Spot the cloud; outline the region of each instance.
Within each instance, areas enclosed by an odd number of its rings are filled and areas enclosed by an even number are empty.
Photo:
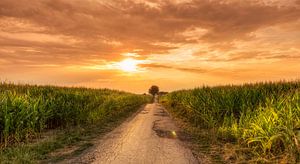
[[[147,68],[156,68],[171,69],[182,71],[194,73],[205,73],[209,71],[209,70],[197,68],[187,68],[172,66],[157,64],[139,64],[140,67]]]
[[[287,7],[281,7],[265,5],[262,3],[249,3],[249,1],[220,1],[198,0],[187,1],[182,3],[175,3],[171,1],[143,1],[141,2],[120,0],[114,1],[101,1],[91,0],[87,1],[47,0],[43,1],[37,0],[32,0],[30,4],[25,0],[2,0],[0,3],[0,15],[1,19],[13,18],[21,22],[41,27],[39,33],[43,33],[51,35],[63,35],[71,37],[81,43],[76,45],[78,48],[90,50],[100,53],[110,51],[109,55],[113,55],[115,51],[109,43],[115,42],[120,43],[116,48],[125,50],[142,49],[149,53],[164,53],[168,50],[177,47],[170,47],[155,45],[152,44],[157,42],[178,43],[189,43],[190,39],[180,34],[196,28],[201,28],[207,32],[198,38],[200,40],[219,42],[237,39],[242,39],[249,36],[251,32],[263,27],[281,23],[294,21],[300,18],[300,10],[293,6]],[[150,2],[156,5],[149,5]]]
[[[78,73],[67,70],[68,66],[83,68],[90,65],[105,66],[105,61],[109,63],[117,62],[129,57],[139,60],[149,61],[150,64],[141,64],[140,67],[149,68],[156,68],[172,74],[179,73],[182,79],[191,78],[192,74],[188,78],[187,72],[197,74],[202,77],[212,75],[218,77],[226,76],[229,78],[238,76],[245,79],[243,72],[244,67],[252,67],[251,63],[261,64],[267,61],[269,63],[287,60],[299,61],[300,47],[299,32],[300,22],[300,9],[299,0],[211,0],[116,0],[112,1],[104,0],[31,0],[29,4],[27,0],[0,0],[0,74],[9,76],[13,79],[18,79],[24,68],[27,72],[27,78],[38,79],[49,73],[48,66],[55,66],[54,71],[62,70],[68,72],[60,76],[50,75],[54,81],[61,79],[69,83],[73,81],[80,82],[94,81],[103,77],[97,77],[98,72],[88,73]],[[115,72],[107,72],[102,76],[109,76],[108,82],[117,78],[111,74],[119,74]],[[144,73],[140,79],[153,77]],[[161,74],[155,78],[169,78]],[[255,70],[250,72],[254,76]],[[290,64],[297,68],[295,63]],[[258,71],[263,72],[267,68],[263,69]],[[30,75],[32,71],[36,76]],[[271,67],[276,69],[280,67]]]

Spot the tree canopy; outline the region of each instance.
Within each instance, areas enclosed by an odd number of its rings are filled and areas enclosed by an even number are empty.
[[[154,97],[157,93],[158,95],[159,89],[159,87],[155,85],[154,85],[150,87],[149,90],[149,94],[153,95]]]

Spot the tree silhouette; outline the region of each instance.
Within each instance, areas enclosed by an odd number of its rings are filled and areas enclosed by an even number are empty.
[[[149,94],[150,94],[154,97],[157,93],[158,95],[159,89],[159,87],[155,85],[154,85],[150,87],[149,90]]]

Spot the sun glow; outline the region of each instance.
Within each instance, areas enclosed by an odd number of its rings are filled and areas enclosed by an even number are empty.
[[[130,58],[128,58],[118,63],[119,69],[123,70],[121,71],[130,72],[137,72],[138,70],[138,64],[141,63],[137,60]]]

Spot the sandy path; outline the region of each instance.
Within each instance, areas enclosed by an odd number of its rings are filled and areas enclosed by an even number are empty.
[[[163,107],[157,103],[146,105],[144,109],[132,119],[124,123],[101,139],[97,145],[81,156],[75,159],[69,161],[66,163],[82,163],[117,164],[153,164],[151,163],[160,164],[179,164],[198,163],[192,154],[190,150],[185,147],[182,142],[177,139],[177,134],[178,128],[173,123],[171,119],[165,111]]]

